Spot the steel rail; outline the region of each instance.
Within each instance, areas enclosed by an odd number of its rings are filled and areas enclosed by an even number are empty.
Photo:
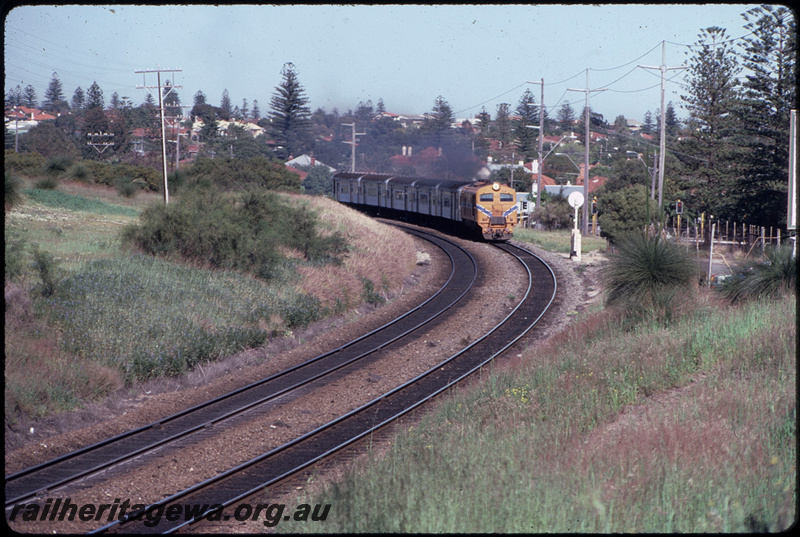
[[[378,328],[337,348],[266,378],[144,426],[126,432],[13,474],[6,476],[6,510],[23,501],[109,468],[167,444],[196,433],[288,393],[356,362],[417,330],[446,312],[462,299],[473,285],[477,277],[476,264],[473,258],[453,242],[438,236],[403,226],[397,226],[432,243],[444,251],[451,261],[451,271],[445,284],[434,294],[418,306]],[[461,250],[472,263],[473,275],[463,291],[450,303],[414,326],[366,351],[321,372],[305,378],[296,383],[210,419],[171,435],[162,437],[155,441],[89,467],[71,472],[66,476],[33,489],[9,494],[9,484],[38,472],[45,472],[57,465],[69,463],[79,457],[152,430],[157,430],[169,423],[255,389],[327,358],[394,326],[420,310],[447,290],[456,274],[455,259],[437,240]],[[460,286],[464,282],[455,282]]]
[[[557,281],[551,268],[539,257],[531,251],[517,246],[506,244],[498,247],[517,258],[528,273],[528,287],[522,300],[512,311],[491,330],[471,344],[439,364],[401,385],[354,410],[256,458],[250,460],[193,486],[147,506],[142,510],[129,514],[121,520],[115,521],[93,531],[92,533],[103,533],[112,530],[126,531],[121,527],[128,523],[141,522],[141,518],[147,511],[168,505],[197,492],[201,492],[262,463],[354,417],[364,413],[411,386],[433,375],[492,336],[513,317],[536,291],[530,266],[515,251],[520,251],[533,258],[548,270],[552,283],[552,292],[539,313],[527,326],[498,349],[465,372],[460,372],[456,378],[450,379],[444,384],[376,424],[278,475],[229,497],[222,502],[194,502],[198,504],[215,506],[189,520],[181,522],[169,527],[162,533],[171,533],[201,521],[205,518],[293,475],[384,427],[439,395],[482,368],[520,340],[533,328],[551,307],[557,293]],[[136,528],[142,531],[152,531],[156,528]]]

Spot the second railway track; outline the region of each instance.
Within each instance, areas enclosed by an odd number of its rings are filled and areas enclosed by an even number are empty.
[[[180,492],[158,503],[183,502],[211,505],[228,505],[269,484],[295,472],[334,451],[357,440],[444,390],[491,359],[525,334],[543,314],[555,294],[555,280],[551,270],[533,255],[510,245],[502,245],[502,249],[515,254],[530,276],[529,290],[513,314],[508,316],[488,335],[424,374],[357,409],[284,445],[191,488]],[[236,414],[263,402],[264,393],[256,388],[266,383],[273,395],[291,389],[261,381],[225,397],[233,406],[215,406],[218,400],[199,406],[189,413],[182,413],[138,430],[144,431],[159,444],[184,436],[230,414]],[[442,303],[454,304],[468,289],[475,276],[463,271],[463,266],[475,263],[462,258],[454,261],[454,268],[450,280],[460,282],[451,286],[449,291],[437,293],[438,302],[432,298],[390,328],[386,326],[367,335],[374,338],[376,333],[383,332],[381,343],[364,343],[365,349],[358,348],[363,338],[337,349],[334,354],[347,347],[352,351],[347,359],[338,359],[328,363],[327,368],[337,368],[370,352],[367,347],[381,348],[425,323],[413,315],[421,315],[427,319],[439,316],[434,310],[448,309]],[[106,530],[162,532],[174,530],[176,526],[132,527],[131,522],[111,524]],[[323,374],[314,370],[308,362],[318,363],[316,359],[302,364],[302,379],[316,378]],[[137,455],[127,447],[105,464],[118,464],[120,453],[125,460]],[[181,423],[181,417],[196,412],[201,416],[174,429],[170,423]],[[8,475],[6,488],[7,508],[21,497],[18,493],[15,498],[9,495]],[[35,490],[41,494],[59,485],[48,484]],[[251,393],[247,400],[237,399],[239,393]],[[92,467],[83,474],[100,471],[102,467]],[[135,448],[142,452],[152,447]],[[135,436],[129,433],[118,439]]]

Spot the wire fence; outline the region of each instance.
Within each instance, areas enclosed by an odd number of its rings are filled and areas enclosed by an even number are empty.
[[[747,255],[752,254],[762,254],[767,245],[773,245],[779,247],[790,239],[790,235],[785,229],[771,226],[759,226],[736,222],[699,219],[695,220],[682,219],[678,217],[672,217],[667,223],[667,228],[672,236],[677,237],[679,244],[694,245],[697,250],[710,248],[713,242],[713,248],[718,251],[737,252],[743,252]]]

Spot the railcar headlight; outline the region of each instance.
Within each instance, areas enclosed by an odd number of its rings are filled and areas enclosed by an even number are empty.
[[[500,184],[496,182],[494,182],[492,186],[492,188],[494,191],[498,191],[500,188]]]

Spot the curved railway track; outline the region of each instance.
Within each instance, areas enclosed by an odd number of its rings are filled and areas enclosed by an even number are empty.
[[[170,505],[207,505],[207,510],[188,520],[169,520],[163,518],[146,526],[140,512],[100,528],[95,532],[156,533],[174,532],[195,524],[212,514],[226,521],[231,517],[229,508],[347,447],[395,421],[448,389],[478,370],[524,337],[544,315],[555,299],[556,283],[554,272],[542,260],[529,251],[503,243],[499,248],[516,257],[526,270],[529,283],[527,292],[516,308],[488,333],[451,357],[406,383],[346,414],[296,439],[234,468],[149,506],[145,509],[168,511]]]
[[[377,351],[405,337],[445,313],[462,299],[473,285],[477,276],[477,266],[474,259],[464,250],[443,238],[416,230],[405,228],[410,232],[433,243],[444,251],[451,261],[451,272],[445,284],[430,298],[415,308],[381,327],[333,350],[249,385],[144,426],[132,430],[21,471],[5,476],[5,503],[6,509],[88,476],[125,462],[157,448],[207,429],[325,377],[335,371],[363,360]]]
[[[475,261],[464,251],[445,239],[405,227],[409,231],[432,241],[447,253],[453,265],[448,283],[433,296],[413,310],[376,330],[314,359],[225,395],[148,425],[6,477],[6,509],[72,483],[224,421],[234,418],[313,382],[325,382],[325,376],[348,365],[367,359],[372,353],[406,337],[452,308],[466,295],[477,277]],[[556,284],[552,270],[532,253],[507,243],[497,247],[515,256],[528,272],[528,291],[515,310],[488,334],[427,372],[358,408],[278,448],[151,505],[149,509],[176,504],[231,506],[261,490],[286,478],[383,427],[427,401],[478,369],[524,336],[544,314],[555,296]],[[162,532],[173,531],[201,520],[208,511],[190,520],[169,521],[165,519],[155,526],[146,526],[133,515],[100,528],[101,532]]]

